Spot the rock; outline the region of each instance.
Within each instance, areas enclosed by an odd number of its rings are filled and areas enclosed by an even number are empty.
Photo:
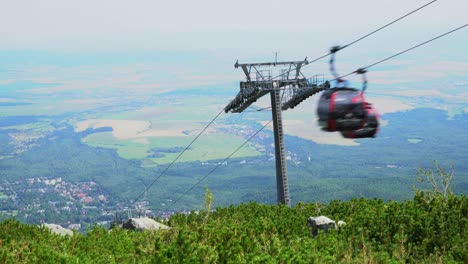
[[[55,224],[49,224],[45,223],[40,226],[40,227],[49,229],[51,233],[57,234],[63,236],[73,236],[73,231],[62,227],[62,226]]]
[[[345,226],[346,224],[347,223],[341,220],[337,222],[337,227],[340,228]]]
[[[126,229],[142,231],[145,230],[155,230],[163,229],[167,229],[171,228],[167,226],[157,222],[154,220],[150,218],[146,217],[142,218],[131,218],[126,222],[122,225],[122,228]]]
[[[318,230],[323,230],[326,234],[330,228],[336,229],[338,227],[337,226],[334,220],[329,219],[328,217],[323,216],[320,216],[316,217],[309,217],[307,220],[307,225],[312,228],[312,236],[314,237],[318,234]]]

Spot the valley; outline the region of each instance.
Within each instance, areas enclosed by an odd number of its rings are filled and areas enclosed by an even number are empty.
[[[0,131],[1,218],[15,217],[27,222],[43,221],[86,225],[97,222],[109,222],[113,217],[113,213],[130,209],[156,215],[169,215],[177,211],[199,210],[202,206],[205,185],[214,191],[214,206],[225,206],[250,201],[271,204],[276,203],[275,170],[272,127],[267,127],[226,162],[220,163],[272,118],[270,109],[255,111],[268,105],[268,100],[259,100],[252,109],[240,114],[221,114],[165,174],[158,178],[180,153],[233,97],[238,88],[236,83],[223,83],[217,78],[208,83],[184,80],[182,88],[173,84],[161,85],[166,80],[157,65],[147,64],[114,65],[100,64],[92,66],[76,65],[71,58],[67,67],[53,67],[33,66],[26,72],[14,73],[0,72]],[[337,199],[346,200],[356,197],[379,198],[387,200],[404,200],[412,198],[418,168],[431,168],[435,159],[444,167],[454,164],[456,176],[452,184],[456,194],[468,194],[468,168],[465,162],[466,158],[468,120],[466,94],[463,88],[456,84],[463,78],[457,78],[440,92],[415,83],[413,88],[391,89],[393,85],[376,83],[366,96],[381,114],[381,128],[376,138],[364,140],[346,140],[337,133],[326,133],[320,130],[316,122],[316,104],[318,96],[311,97],[297,108],[283,112],[290,192],[293,203],[317,201],[325,202]],[[41,181],[59,179],[74,190],[87,183],[95,182],[96,192],[80,198],[72,190],[67,190],[71,195],[61,195],[58,185],[36,188],[37,178]],[[150,188],[136,206],[133,202],[150,183]],[[213,174],[194,186],[214,168]],[[32,180],[34,189],[28,185]],[[190,188],[194,189],[181,197]],[[101,194],[106,200],[98,199]]]

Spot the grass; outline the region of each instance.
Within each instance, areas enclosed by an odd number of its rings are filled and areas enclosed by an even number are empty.
[[[83,141],[90,146],[95,147],[100,147],[107,148],[116,149],[118,154],[122,157],[126,159],[142,159],[149,155],[149,151],[150,147],[146,144],[134,142],[131,140],[119,140],[115,138],[111,132],[104,132],[92,134],[86,137]]]
[[[153,106],[145,107],[135,110],[107,114],[99,117],[100,119],[119,120],[147,120],[151,122],[151,129],[156,129],[160,134],[143,137],[128,139],[120,139],[116,138],[110,133],[98,133],[90,135],[83,140],[88,146],[116,149],[118,154],[125,159],[138,159],[142,160],[142,166],[149,167],[170,162],[180,153],[159,153],[164,155],[163,157],[151,158],[151,149],[156,148],[162,148],[166,149],[170,148],[187,146],[196,134],[214,117],[215,113],[219,111],[219,102],[212,98],[208,97],[187,97],[182,101],[177,99]],[[188,162],[197,161],[205,161],[225,158],[240,145],[245,141],[242,137],[225,134],[215,134],[205,135],[198,139],[195,145],[190,148],[181,158],[180,161]],[[253,146],[246,146],[239,151],[234,157],[249,157],[261,155]],[[182,131],[187,131],[190,136],[182,136]],[[225,117],[220,116],[219,120]]]
[[[114,137],[111,132],[103,132],[90,135],[84,139],[84,143],[88,144],[89,146],[116,149],[120,157],[127,159],[145,159],[144,166],[150,166],[156,164],[163,164],[168,163],[175,159],[179,152],[173,153],[163,153],[165,157],[153,158],[147,158],[151,154],[151,149],[156,148],[162,148],[166,149],[170,148],[187,146],[194,137],[155,137],[147,138],[149,144],[135,142],[136,139],[123,140],[119,140]],[[197,141],[190,149],[186,151],[179,161],[189,162],[194,161],[205,161],[225,158],[239,146],[244,142],[244,138],[225,134],[210,134],[200,137]],[[234,155],[233,158],[257,156],[261,154],[254,147],[246,146]]]
[[[199,138],[195,144],[188,150],[184,154],[179,160],[184,162],[197,161],[206,161],[210,160],[223,159],[229,155],[246,140],[241,137],[228,135],[226,134],[218,134],[214,135],[210,134]],[[181,142],[180,138],[163,137],[159,138],[150,138],[151,145],[152,145],[164,148],[168,148],[176,146],[184,146],[188,145],[192,138],[184,138],[185,142]],[[232,157],[234,158],[259,156],[261,154],[252,147],[248,146],[243,148]],[[157,163],[162,164],[170,162],[177,157],[178,153],[167,153],[165,157],[150,159]]]

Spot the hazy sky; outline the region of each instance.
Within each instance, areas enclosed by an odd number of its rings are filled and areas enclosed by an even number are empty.
[[[84,53],[89,52],[122,54],[146,51],[156,51],[171,58],[162,61],[173,65],[155,66],[152,76],[156,73],[177,77],[177,82],[188,74],[195,76],[187,82],[192,83],[194,79],[212,79],[214,84],[218,80],[235,80],[242,77],[242,73],[234,70],[233,65],[237,58],[242,62],[274,60],[274,52],[279,51],[279,60],[300,60],[307,56],[310,60],[327,53],[332,45],[344,45],[425,4],[431,0],[350,0],[327,1],[297,0],[286,1],[270,0],[243,0],[229,1],[209,0],[187,1],[136,0],[132,1],[112,0],[82,0],[78,1],[52,0],[0,0],[0,58],[5,65],[5,53],[12,58],[11,52],[37,51]],[[369,64],[455,28],[468,23],[468,0],[439,0],[420,11],[339,53],[339,71],[345,73]],[[375,68],[373,83],[382,83],[439,78],[441,74],[447,76],[455,72],[459,76],[464,76],[468,68],[468,26],[462,30],[436,41]],[[316,72],[328,74],[328,66],[325,60],[308,67],[311,75]],[[128,61],[122,60],[113,63],[129,65]],[[207,54],[206,58],[190,55]],[[163,63],[154,58],[153,63]],[[90,59],[86,64],[96,63]]]
[[[111,0],[85,0],[75,1],[53,0],[0,0],[0,49],[79,50],[104,50],[163,49],[206,50],[229,49],[243,51],[267,49],[269,53],[276,49],[286,52],[294,49],[304,53],[307,47],[319,47],[328,48],[329,44],[352,40],[430,1],[430,0],[350,0],[327,1],[295,0],[288,1],[268,0],[245,0],[227,1],[211,0],[185,1],[137,0],[133,1]],[[467,23],[468,0],[440,0],[376,36],[386,41],[390,40],[400,43],[413,38],[418,39],[437,34]],[[468,35],[467,31],[458,34]],[[392,44],[387,42],[384,46]]]

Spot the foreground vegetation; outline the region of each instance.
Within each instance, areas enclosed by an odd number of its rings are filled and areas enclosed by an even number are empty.
[[[126,263],[141,262],[166,263],[384,263],[468,263],[467,244],[465,233],[467,225],[468,208],[466,196],[436,196],[428,197],[426,193],[418,192],[413,200],[403,202],[361,199],[353,199],[349,201],[333,201],[326,205],[314,203],[304,204],[300,203],[293,207],[265,205],[249,203],[223,208],[218,208],[213,212],[206,212],[174,215],[166,223],[173,229],[153,232],[137,232],[119,229],[109,232],[101,227],[95,227],[86,234],[75,233],[74,237],[60,237],[36,226],[22,224],[15,220],[8,220],[0,223],[0,263]],[[343,220],[348,223],[344,228],[327,234],[321,233],[313,239],[306,223],[308,216],[324,215],[336,220]]]

